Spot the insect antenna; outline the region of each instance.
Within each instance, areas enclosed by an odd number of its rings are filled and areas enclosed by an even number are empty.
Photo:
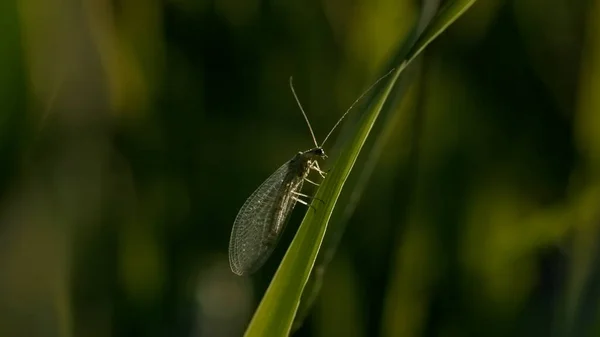
[[[365,97],[367,93],[381,81],[392,73],[395,69],[396,68],[392,68],[390,71],[381,77],[376,81],[357,98],[347,110],[340,118],[332,128],[323,141],[320,146],[317,146],[322,148],[325,143],[332,133],[345,117],[351,110],[361,99]],[[314,139],[314,134],[313,137]]]
[[[308,126],[315,145],[317,147],[319,147],[315,136],[310,123],[297,95],[294,89],[293,84],[293,78],[294,77],[290,76],[289,82],[291,90],[298,105],[301,111]]]

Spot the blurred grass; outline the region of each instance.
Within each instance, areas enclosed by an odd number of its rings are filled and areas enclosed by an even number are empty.
[[[241,336],[294,233],[290,228],[267,266],[252,279],[236,278],[228,271],[225,246],[238,206],[274,166],[307,144],[307,134],[285,82],[293,74],[318,136],[324,134],[359,91],[398,53],[395,48],[416,29],[421,2],[384,0],[263,2],[257,1],[63,1],[21,0],[0,3],[0,101],[2,105],[0,128],[0,336]],[[417,73],[399,109],[388,111],[396,124],[381,113],[335,207],[341,211],[368,159],[379,157],[347,224],[343,239],[323,278],[323,288],[295,336],[336,334],[422,336],[598,336],[598,163],[597,65],[598,0],[490,0],[478,2],[419,57]],[[371,146],[383,130],[390,133],[378,157]],[[355,125],[350,117],[341,134],[351,134]],[[339,220],[334,212],[325,240]],[[302,212],[296,210],[290,223],[300,223]]]

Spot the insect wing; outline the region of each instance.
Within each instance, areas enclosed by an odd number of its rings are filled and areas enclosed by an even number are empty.
[[[234,222],[229,245],[229,257],[231,270],[238,275],[249,274],[260,268],[269,257],[276,245],[296,203],[293,192],[300,191],[304,179],[291,169],[289,160],[277,170],[264,182],[260,185],[246,201],[240,210]]]

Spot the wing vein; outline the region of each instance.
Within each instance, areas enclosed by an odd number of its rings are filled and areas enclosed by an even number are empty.
[[[254,191],[241,208],[235,220],[231,234],[229,249],[229,258],[232,271],[239,275],[252,273],[263,265],[272,252],[283,230],[296,203],[291,192],[301,189],[303,181],[302,176],[293,171],[290,160],[279,168]]]

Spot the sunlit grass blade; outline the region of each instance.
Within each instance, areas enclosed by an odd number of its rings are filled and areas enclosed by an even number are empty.
[[[409,53],[407,59],[409,64],[424,51],[425,48],[432,42],[453,23],[469,9],[477,0],[456,0],[454,1],[450,1],[445,4],[424,31]]]
[[[329,219],[346,180],[374,123],[398,77],[403,68],[401,67],[394,71],[381,90],[375,93],[378,98],[363,117],[354,137],[339,155],[332,169],[317,191],[316,198],[325,200],[325,205],[313,204],[317,211],[308,211],[300,227],[257,310],[246,332],[246,336],[285,336],[289,334],[304,287],[308,279],[322,241]]]
[[[417,69],[407,69],[402,75],[390,99],[391,104],[387,104],[380,116],[386,119],[378,131],[374,130],[377,138],[368,149],[369,156],[361,167],[360,177],[354,181],[351,187],[352,191],[350,195],[341,198],[344,208],[342,214],[334,214],[333,219],[318,256],[314,269],[306,286],[294,325],[294,329],[299,328],[312,306],[320,290],[323,276],[330,260],[337,249],[338,244],[345,230],[346,225],[362,195],[370,179],[372,173],[384,147],[397,125],[396,121],[399,117],[397,111],[397,107],[402,100],[414,76],[409,76],[408,71]],[[450,24],[441,24],[429,25],[434,17],[436,0],[423,2],[423,11],[419,26],[416,30],[413,38],[407,40],[400,49],[394,60],[401,60],[409,58],[415,59],[433,39],[439,35],[440,31],[425,28],[434,26],[443,30]],[[474,1],[458,3],[463,5],[462,9],[449,6],[444,7],[437,18],[446,18],[453,21],[472,5]]]
[[[300,306],[294,324],[293,331],[298,330],[308,315],[321,289],[323,278],[345,232],[348,223],[361,199],[362,195],[368,184],[385,146],[393,134],[397,131],[398,123],[402,113],[399,108],[400,104],[404,102],[405,96],[415,77],[419,72],[420,65],[413,64],[401,76],[387,104],[380,114],[379,121],[374,127],[373,132],[375,139],[366,143],[363,151],[367,152],[368,156],[357,162],[354,170],[358,170],[360,174],[354,178],[350,177],[347,188],[351,188],[351,192],[342,194],[339,201],[343,206],[334,212],[330,221],[329,227],[318,255],[316,262],[301,299]],[[392,65],[406,59],[408,54],[437,12],[440,0],[424,0],[422,4],[418,20],[413,30],[402,44],[392,61]]]
[[[360,176],[348,180],[346,187],[351,189],[350,193],[342,194],[339,199],[340,205],[332,216],[327,233],[324,239],[312,272],[303,294],[297,316],[294,323],[294,330],[299,328],[311,309],[322,285],[322,280],[342,238],[349,220],[352,216],[359,202],[364,191],[368,185],[373,172],[385,146],[399,124],[400,114],[395,104],[389,104],[393,107],[386,106],[383,110],[392,110],[381,124],[376,132],[378,138],[373,142],[365,145],[365,150],[369,155],[354,167],[360,172]],[[401,90],[400,96],[404,97],[408,84],[416,73],[416,68],[405,71],[402,75],[412,75],[400,77],[398,81],[406,85]],[[394,91],[393,95],[399,94]]]
[[[422,36],[408,54],[408,61],[402,63],[373,96],[377,98],[366,108],[353,136],[342,149],[332,169],[317,192],[316,198],[326,200],[324,205],[314,204],[318,211],[308,211],[278,269],[257,310],[254,315],[246,332],[245,336],[287,336],[291,330],[304,288],[310,275],[326,231],[328,223],[342,189],[371,130],[399,77],[409,63],[413,61],[434,39],[473,4],[476,0],[450,2],[427,28]]]

